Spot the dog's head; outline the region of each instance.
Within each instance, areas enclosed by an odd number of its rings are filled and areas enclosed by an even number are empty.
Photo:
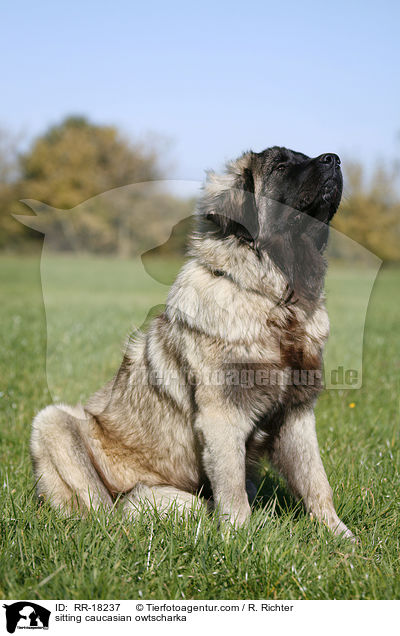
[[[258,153],[248,152],[229,164],[224,175],[209,174],[204,194],[199,205],[200,214],[212,222],[217,232],[222,236],[234,236],[248,243],[259,253],[266,252],[286,276],[291,287],[305,296],[315,296],[324,270],[322,255],[328,240],[329,224],[339,205],[342,192],[342,178],[339,156],[331,153],[322,154],[315,158],[281,147],[273,147]]]

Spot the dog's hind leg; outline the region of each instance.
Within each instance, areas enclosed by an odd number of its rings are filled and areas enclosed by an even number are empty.
[[[85,439],[85,432],[90,416],[79,406],[74,408],[64,405],[53,405],[45,408],[34,418],[31,439],[31,453],[37,485],[38,496],[49,500],[54,506],[62,508],[67,512],[77,508],[81,510],[87,508],[112,507],[112,500],[109,492],[99,476],[89,454]]]
[[[129,518],[139,518],[142,513],[148,511],[155,511],[158,515],[167,516],[175,512],[180,516],[186,516],[207,507],[206,503],[203,503],[202,499],[196,495],[175,488],[171,486],[147,486],[139,482],[125,497],[125,501],[123,511],[125,516]]]

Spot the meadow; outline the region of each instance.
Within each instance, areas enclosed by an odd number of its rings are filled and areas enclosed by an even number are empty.
[[[186,520],[147,514],[134,523],[124,520],[117,507],[110,516],[103,511],[81,520],[75,516],[63,518],[46,504],[38,508],[29,455],[30,424],[35,412],[56,399],[73,402],[83,400],[117,370],[126,333],[144,323],[151,308],[163,303],[168,288],[147,275],[138,263],[80,256],[47,257],[42,270],[42,290],[39,255],[28,257],[2,256],[0,260],[0,487],[1,509],[0,558],[0,597],[6,599],[245,599],[392,599],[400,597],[400,483],[399,404],[400,336],[399,269],[381,268],[370,295],[364,333],[362,388],[323,391],[316,408],[317,428],[322,458],[332,487],[338,514],[359,539],[357,545],[331,535],[325,527],[311,520],[266,462],[260,466],[260,487],[249,523],[238,531],[220,528],[213,517],[200,513]],[[365,268],[332,266],[328,283],[328,303],[333,328],[328,353],[338,362],[358,355],[351,351],[360,335],[359,322],[356,330],[354,316],[362,314],[370,278]],[[176,263],[162,263],[163,271],[176,269]]]

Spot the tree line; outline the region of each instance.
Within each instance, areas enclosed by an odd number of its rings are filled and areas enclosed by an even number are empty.
[[[165,254],[183,254],[188,224],[182,221],[194,214],[195,199],[178,196],[161,184],[166,175],[161,165],[161,152],[157,145],[134,142],[128,139],[116,127],[93,124],[86,117],[66,117],[61,123],[50,127],[23,151],[18,151],[18,143],[5,133],[0,131],[0,251],[28,251],[41,244],[42,234],[17,221],[12,214],[31,214],[30,207],[46,220],[40,230],[52,236],[51,248],[61,251],[83,251],[128,257],[140,250],[149,249],[163,243],[173,227],[172,238],[164,249]],[[398,187],[398,172],[392,167],[378,166],[368,180],[361,162],[353,161],[345,164],[345,191],[340,210],[334,220],[333,227],[371,251],[385,261],[400,262],[400,197]],[[38,228],[38,224],[32,221],[31,226]],[[340,257],[340,245],[335,254]]]

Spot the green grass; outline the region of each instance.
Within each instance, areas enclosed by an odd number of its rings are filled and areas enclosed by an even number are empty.
[[[47,374],[46,369],[46,324],[40,280],[39,258],[0,258],[1,303],[0,412],[0,490],[2,517],[0,539],[0,597],[40,599],[63,598],[198,598],[356,599],[395,598],[400,597],[399,546],[400,530],[399,497],[399,392],[400,308],[397,300],[400,271],[387,269],[380,272],[370,300],[365,328],[362,389],[333,391],[323,392],[317,406],[318,433],[322,456],[340,516],[359,538],[356,547],[331,535],[326,528],[310,520],[299,505],[294,502],[282,481],[265,465],[261,470],[264,481],[249,524],[237,532],[222,531],[213,519],[202,514],[187,521],[148,515],[135,523],[124,522],[118,511],[108,517],[103,511],[84,520],[63,519],[47,506],[37,507],[29,456],[30,424],[34,413],[57,397],[71,402],[84,398],[112,374],[118,365],[122,342],[130,324],[140,325],[152,305],[162,303],[167,289],[144,275],[139,263],[83,258],[46,258],[46,309],[49,326]],[[364,294],[356,293],[365,285],[366,272],[333,269],[328,286],[333,333],[330,345],[336,360],[354,361],[354,323],[352,319],[364,301]]]

